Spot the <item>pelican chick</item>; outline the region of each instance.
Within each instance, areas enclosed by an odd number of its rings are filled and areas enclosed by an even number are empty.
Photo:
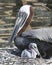
[[[21,57],[33,58],[36,58],[38,54],[39,57],[40,54],[37,47],[36,43],[30,43],[29,45],[29,49],[26,49],[22,51]]]

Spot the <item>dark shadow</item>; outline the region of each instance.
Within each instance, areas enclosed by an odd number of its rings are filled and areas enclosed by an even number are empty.
[[[52,8],[52,0],[47,0],[47,8],[48,6],[51,10]]]

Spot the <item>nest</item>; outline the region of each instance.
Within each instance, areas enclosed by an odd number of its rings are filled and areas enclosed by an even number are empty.
[[[0,48],[0,65],[52,65],[52,59],[47,59],[49,60],[45,59],[41,58],[42,57],[38,58],[32,58],[20,57],[13,54],[12,55],[10,51],[12,51],[12,49],[8,49],[4,48],[6,49]]]

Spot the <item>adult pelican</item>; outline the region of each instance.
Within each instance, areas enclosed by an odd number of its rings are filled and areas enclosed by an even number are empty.
[[[52,27],[50,28],[42,28],[38,29],[34,30],[36,29],[32,30],[28,31],[29,32],[24,32],[31,21],[31,20],[33,16],[33,7],[30,5],[25,5],[21,7],[18,14],[18,18],[16,19],[16,23],[12,34],[8,43],[9,44],[11,44],[14,39],[15,45],[15,47],[16,45],[18,49],[22,51],[23,50],[27,48],[30,48],[28,47],[30,43],[35,43],[35,41],[38,47],[39,52],[40,50],[40,54],[44,57],[42,58],[47,58],[51,55],[50,54],[52,55],[51,50],[52,52],[51,48],[52,50],[52,43],[51,45],[52,41]],[[22,33],[23,32],[25,33]]]

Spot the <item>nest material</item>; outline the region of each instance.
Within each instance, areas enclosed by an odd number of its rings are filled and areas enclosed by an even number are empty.
[[[52,64],[52,58],[47,60],[48,59],[36,58],[37,59],[29,58],[24,58],[16,56],[12,54],[11,53],[12,50],[8,49],[7,50],[5,49],[6,50],[2,49],[4,50],[0,49],[0,64],[5,65],[48,65]]]

